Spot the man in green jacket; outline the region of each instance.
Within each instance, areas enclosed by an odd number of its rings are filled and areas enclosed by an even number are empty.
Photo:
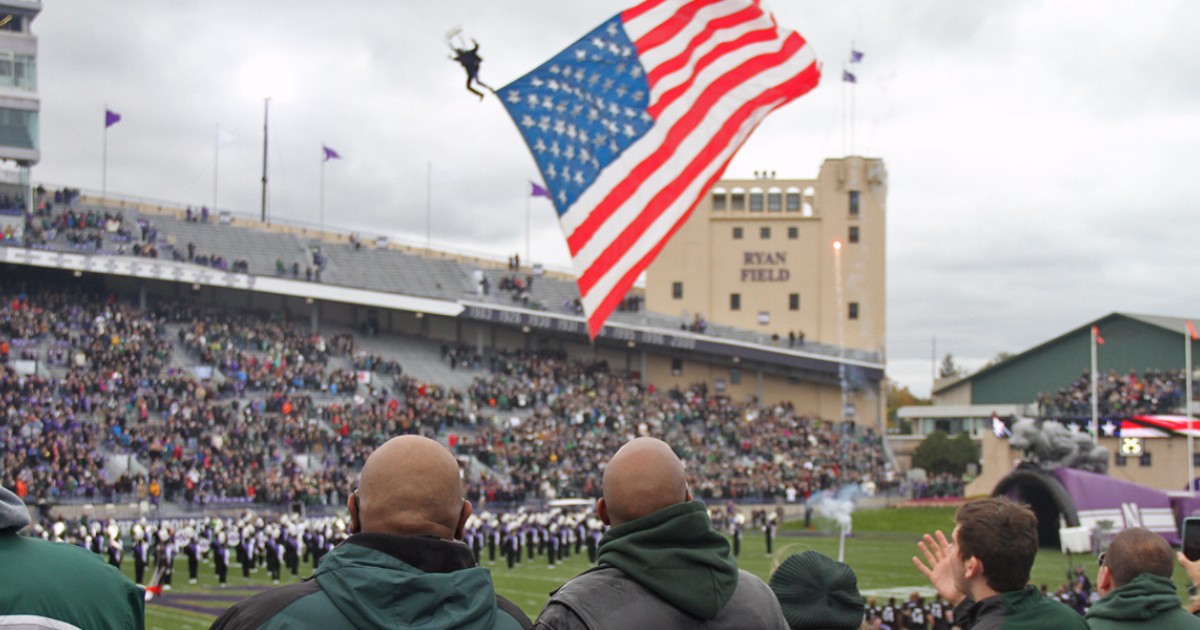
[[[81,547],[64,543],[56,543],[19,535],[19,531],[31,522],[24,502],[7,489],[0,487],[0,626],[34,629],[143,630],[144,626],[144,591],[95,554]]]
[[[1101,557],[1101,564],[1097,577],[1097,589],[1103,597],[1087,611],[1087,621],[1092,630],[1133,629],[1173,629],[1200,628],[1200,620],[1183,609],[1172,576],[1174,561],[1172,549],[1160,535],[1143,528],[1130,528],[1117,533]]]
[[[1002,497],[996,497],[965,503],[955,514],[956,526],[949,541],[940,530],[933,535],[926,534],[918,546],[925,560],[913,556],[912,562],[930,581],[940,595],[954,606],[954,623],[965,630],[1025,629],[1030,630],[1086,630],[1088,626],[1080,615],[1072,609],[1044,597],[1036,587],[1027,585],[1038,547],[1037,518],[1029,507]]]
[[[462,542],[464,525],[471,513],[471,502],[464,500],[458,463],[445,447],[427,438],[412,435],[394,438],[373,451],[363,468],[358,489],[348,498],[351,536],[323,557],[313,579],[260,593],[226,611],[213,625],[212,629],[353,628],[449,628],[479,630],[515,630],[532,626],[530,620],[516,606],[495,594],[489,570],[477,566],[469,547]]]
[[[596,568],[580,574],[552,594],[551,599],[536,621],[535,627],[542,630],[725,629],[787,630],[787,624],[775,595],[761,579],[737,568],[725,537],[713,530],[704,503],[692,500],[681,462],[666,443],[652,438],[638,438],[624,445],[604,468],[603,495],[596,508],[600,519],[611,527],[599,542]]]

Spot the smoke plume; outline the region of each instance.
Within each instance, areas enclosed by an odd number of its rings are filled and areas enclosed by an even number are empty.
[[[1062,424],[1052,421],[1039,422],[1029,418],[1022,418],[1013,425],[1010,446],[1014,449],[1023,451],[1025,459],[1048,471],[1063,467],[1073,468],[1098,473],[1106,473],[1110,457],[1108,449],[1095,445],[1087,433],[1071,430]]]

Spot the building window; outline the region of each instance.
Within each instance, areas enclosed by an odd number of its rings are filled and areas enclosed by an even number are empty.
[[[860,191],[849,191],[849,214],[852,216],[858,216],[860,213]]]
[[[683,282],[672,282],[672,299],[683,299]]]
[[[742,374],[740,369],[736,368],[730,369],[730,382],[733,384],[740,384],[742,379],[741,378]]]
[[[1114,457],[1116,467],[1125,467],[1127,464],[1127,457],[1119,454]]]
[[[777,212],[782,211],[782,193],[777,191],[768,192],[768,211]]]
[[[712,195],[712,207],[714,211],[722,211],[726,210],[727,202],[726,204],[727,198],[725,192],[714,192]]]
[[[769,240],[771,236],[771,228],[765,226],[760,228],[760,238],[764,240]]]
[[[859,226],[849,226],[848,241],[850,243],[859,243],[859,234],[860,236]]]
[[[791,293],[788,297],[788,307],[790,311],[800,311],[800,293]]]
[[[730,196],[730,209],[734,211],[740,211],[745,210],[745,194],[743,191],[734,189]]]
[[[798,239],[798,227],[793,226],[788,228],[787,233],[787,239],[794,240]]]
[[[732,238],[735,240],[741,240],[743,237],[743,228],[739,227],[732,227]]]
[[[1194,453],[1193,456],[1193,465],[1195,465],[1200,466],[1200,453]]]
[[[1151,453],[1145,451],[1140,457],[1139,463],[1141,467],[1152,467],[1152,462]]]
[[[681,375],[683,371],[683,360],[680,358],[673,358],[671,361],[671,369],[672,375],[677,376]]]
[[[850,302],[848,305],[848,318],[852,320],[857,320],[859,317],[859,304],[856,302]]]
[[[730,294],[730,311],[740,311],[741,305],[741,297],[739,293]]]
[[[750,212],[763,212],[763,194],[760,192],[754,192],[752,191],[750,195]]]
[[[790,212],[799,212],[801,208],[801,200],[799,192],[788,192],[786,195],[786,210]]]

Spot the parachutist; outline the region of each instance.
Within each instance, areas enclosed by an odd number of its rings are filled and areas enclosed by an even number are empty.
[[[473,39],[471,40],[474,45],[472,49],[459,48],[452,45],[451,46],[455,53],[451,58],[461,64],[467,74],[466,89],[479,97],[481,101],[484,97],[484,94],[473,87],[472,82],[490,91],[495,91],[485,84],[479,79],[478,75],[482,59],[478,54],[479,44]]]

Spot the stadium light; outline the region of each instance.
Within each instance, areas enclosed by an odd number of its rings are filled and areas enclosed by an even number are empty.
[[[268,195],[268,133],[269,107],[271,100],[288,99],[292,94],[295,83],[295,64],[281,56],[265,56],[250,59],[241,68],[241,84],[243,92],[252,97],[264,99],[263,152],[262,187],[260,219],[264,224],[268,223],[267,211]]]

